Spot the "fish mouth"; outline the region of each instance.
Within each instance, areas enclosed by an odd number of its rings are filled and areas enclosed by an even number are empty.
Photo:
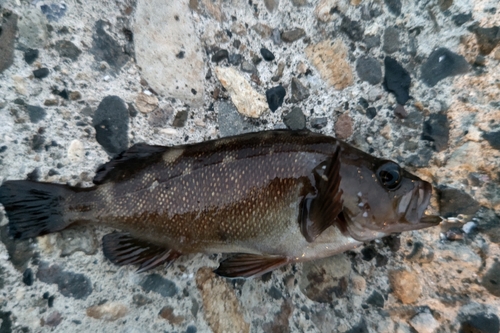
[[[432,193],[432,185],[424,181],[419,181],[413,190],[409,192],[404,196],[401,199],[398,206],[398,211],[400,214],[400,221],[405,223],[409,230],[416,230],[425,228],[435,226],[442,222],[443,219],[437,215],[426,215],[425,212],[429,204]]]

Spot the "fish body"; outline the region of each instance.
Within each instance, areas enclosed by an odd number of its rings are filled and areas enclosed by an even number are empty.
[[[310,132],[295,132],[279,130],[247,134],[189,145],[169,147],[138,144],[99,168],[94,179],[95,187],[77,188],[63,185],[23,181],[7,181],[0,188],[0,198],[9,218],[9,233],[16,238],[27,238],[61,230],[76,222],[106,225],[122,230],[103,237],[104,254],[113,262],[119,264],[139,264],[142,271],[164,263],[171,263],[180,255],[190,253],[231,253],[236,255],[222,262],[217,272],[228,277],[259,275],[290,262],[297,262],[330,256],[353,248],[366,241],[396,232],[418,229],[437,224],[433,218],[422,219],[432,191],[430,184],[404,171],[394,162],[378,159],[334,138]]]

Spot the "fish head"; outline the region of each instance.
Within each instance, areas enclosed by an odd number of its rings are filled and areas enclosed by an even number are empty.
[[[365,153],[361,156],[357,152],[349,154],[342,154],[341,185],[343,201],[343,209],[339,219],[350,236],[359,241],[365,241],[386,236],[393,233],[420,229],[437,225],[441,222],[441,218],[437,216],[425,215],[432,193],[432,188],[431,184],[408,172],[392,161],[378,159]]]

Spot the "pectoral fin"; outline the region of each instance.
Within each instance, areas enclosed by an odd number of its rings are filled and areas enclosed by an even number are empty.
[[[138,269],[139,273],[149,270],[165,263],[169,266],[181,255],[181,253],[172,249],[161,247],[139,239],[134,238],[129,234],[116,232],[114,233],[108,234],[103,237],[103,250],[105,257],[115,264],[120,265],[136,264],[140,265]]]
[[[276,256],[263,256],[251,254],[237,254],[221,262],[219,267],[214,272],[220,276],[224,277],[233,278],[241,277],[244,278],[259,276],[264,274],[288,263],[289,261],[286,257]]]
[[[315,170],[315,174],[317,193],[306,196],[302,201],[301,206],[300,225],[302,234],[308,242],[313,242],[322,232],[335,223],[336,219],[341,212],[343,207],[342,192],[340,188],[341,179],[340,174],[340,147],[338,147],[329,162],[323,168],[321,167]]]

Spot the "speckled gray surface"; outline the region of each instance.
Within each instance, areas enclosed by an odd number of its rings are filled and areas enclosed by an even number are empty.
[[[450,218],[464,213],[467,226],[452,224],[373,242],[358,250],[316,262],[289,266],[257,279],[223,280],[203,267],[215,268],[221,255],[181,257],[171,268],[137,274],[134,267],[116,267],[104,258],[100,246],[102,236],[112,230],[99,227],[81,227],[27,241],[13,241],[6,236],[7,217],[0,209],[0,332],[285,332],[498,332],[500,308],[500,70],[500,8],[495,0],[384,0],[249,0],[183,0],[169,3],[157,0],[45,1],[4,0],[0,2],[0,180],[29,178],[89,187],[96,168],[124,148],[138,142],[167,145],[195,142],[251,131],[291,127],[308,129],[341,138],[367,152],[397,161],[438,188],[431,208]],[[265,108],[257,119],[239,115],[234,98],[218,79],[217,68],[233,67],[254,92],[265,97],[268,90],[281,85],[287,91],[282,104],[275,95],[276,112]],[[409,97],[399,88],[406,75],[386,72],[394,60],[410,77]],[[274,61],[262,59],[262,47],[274,54]],[[384,84],[399,95],[386,92]]]

